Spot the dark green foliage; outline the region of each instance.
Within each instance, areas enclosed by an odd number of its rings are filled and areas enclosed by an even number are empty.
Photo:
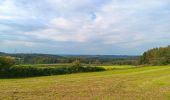
[[[14,64],[15,58],[11,57],[2,57],[1,55],[0,60],[0,76],[6,75],[6,71],[7,73],[13,64]]]
[[[49,68],[42,68],[21,66],[15,66],[13,67],[12,67],[8,69],[0,75],[1,79],[3,76],[4,78],[17,77],[26,77],[41,76],[59,75],[64,74],[76,73],[83,72],[89,72],[102,71],[106,70],[104,68],[96,67],[83,66],[75,67],[71,66],[69,67],[65,67]]]
[[[6,57],[0,56],[0,67],[9,67],[13,65],[15,60],[15,58],[11,57]]]
[[[5,77],[3,78],[18,77],[25,77],[42,76],[55,75],[66,74],[82,72],[91,72],[98,71],[102,71],[106,70],[104,68],[94,67],[90,67],[82,66],[82,65],[79,60],[74,61],[71,66],[63,67],[56,67],[52,68],[44,67],[45,68],[39,67],[23,66],[19,65],[21,66],[12,66],[14,63],[14,58],[8,57],[0,57],[0,76],[1,78]]]
[[[140,61],[139,60],[140,64],[145,64],[160,65],[165,65],[170,64],[170,46],[164,48],[160,47],[162,48],[156,48],[149,50],[142,55],[144,56],[141,56]]]

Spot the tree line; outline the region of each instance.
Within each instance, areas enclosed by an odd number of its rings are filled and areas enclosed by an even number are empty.
[[[144,53],[141,57],[139,62],[140,64],[144,64],[159,65],[166,65],[170,64],[170,45],[166,47],[154,48],[149,50],[145,52]]]

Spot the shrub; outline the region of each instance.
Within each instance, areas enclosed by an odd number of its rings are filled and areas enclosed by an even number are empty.
[[[15,58],[11,57],[0,57],[0,76],[7,76],[9,71],[10,67],[14,64]]]
[[[0,69],[7,69],[11,67],[14,63],[15,62],[15,58],[11,57],[0,57]]]
[[[80,61],[81,60],[74,60],[76,61],[72,62],[72,66],[75,67],[81,67],[82,65]]]
[[[106,70],[104,68],[96,67],[92,67],[88,66],[84,67],[83,66],[75,67],[72,66],[68,67],[62,67],[50,68],[46,68],[32,67],[26,66],[28,67],[24,66],[15,66],[11,67],[7,70],[6,71],[3,75],[0,75],[0,77],[8,78],[13,77],[26,77],[41,76],[59,75],[64,74],[78,73],[81,72],[89,72],[102,71]]]

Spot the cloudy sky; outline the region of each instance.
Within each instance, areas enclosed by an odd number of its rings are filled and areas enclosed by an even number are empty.
[[[39,53],[62,54],[119,54],[135,55],[142,54],[146,50],[150,48],[156,47],[165,46],[170,44],[170,0],[0,0],[0,51],[3,52],[15,53],[19,52],[26,53],[32,53],[30,52]]]

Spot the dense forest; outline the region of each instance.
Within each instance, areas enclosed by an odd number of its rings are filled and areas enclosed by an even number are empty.
[[[145,64],[160,65],[166,65],[170,64],[170,46],[166,46],[168,47],[153,48],[155,49],[148,50],[147,52],[144,52],[143,56],[141,56],[140,60],[140,64]]]

